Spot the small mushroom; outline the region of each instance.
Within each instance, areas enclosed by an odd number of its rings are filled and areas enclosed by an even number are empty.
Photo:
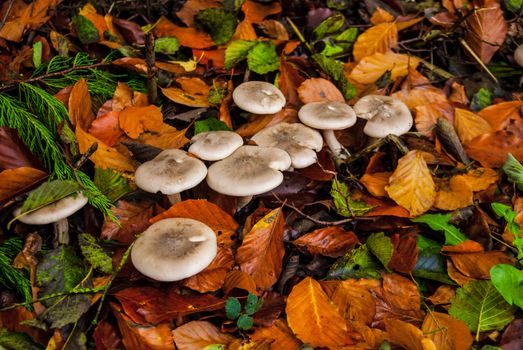
[[[234,101],[237,106],[246,111],[255,114],[271,114],[276,113],[284,107],[286,103],[286,99],[280,90],[272,84],[260,81],[250,81],[241,84],[234,89],[232,96]]]
[[[523,44],[522,44],[518,46],[514,52],[514,59],[519,66],[523,67]]]
[[[280,172],[287,169],[291,166],[291,159],[288,153],[278,148],[254,146],[240,146],[233,154],[226,158],[211,165],[208,170],[207,181],[209,187],[219,193],[232,196],[243,197],[255,195],[270,191],[282,183],[284,175]]]
[[[299,123],[280,123],[273,126],[263,129],[253,136],[251,140],[255,141],[257,145],[267,147],[275,147],[284,150],[290,155],[292,163],[292,167],[297,169],[304,168],[316,162],[317,157],[316,152],[320,151],[323,144],[323,140],[321,134],[315,130]]]
[[[354,110],[359,118],[369,120],[363,130],[366,135],[376,138],[383,138],[390,134],[400,136],[411,129],[413,122],[412,116],[407,106],[400,100],[389,96],[373,95],[368,95],[356,101],[358,102],[354,105]]]
[[[215,161],[223,159],[227,157],[235,151],[239,147],[243,145],[243,140],[241,136],[234,132],[230,131],[210,131],[208,132],[204,132],[194,135],[191,140],[192,145],[189,147],[188,151],[201,159],[209,161]]]
[[[349,153],[339,142],[334,134],[334,130],[340,130],[348,128],[355,124],[357,119],[355,113],[351,107],[344,103],[331,101],[322,101],[309,103],[305,105],[299,110],[298,115],[301,122],[310,127],[323,131],[323,136],[329,148],[333,153],[335,157],[343,159]]]
[[[213,260],[217,253],[217,243],[216,236],[213,230],[203,223],[189,218],[170,218],[156,222],[144,231],[136,240],[131,252],[131,259],[136,269],[146,276],[158,281],[176,281],[193,276],[206,268]]]
[[[186,152],[178,149],[167,149],[158,154],[153,160],[145,162],[138,167],[135,173],[135,182],[138,187],[143,190],[152,193],[160,192],[163,194],[170,196],[171,204],[178,197],[180,192],[194,187],[206,178],[207,169],[204,163],[198,159],[188,156]]]

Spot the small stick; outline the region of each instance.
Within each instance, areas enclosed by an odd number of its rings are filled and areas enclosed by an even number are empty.
[[[155,49],[154,51],[155,42],[153,34],[151,32],[147,32],[145,39],[146,56],[147,70],[147,77],[148,99],[150,104],[156,104],[158,97],[157,84],[156,75],[157,71],[155,67]]]

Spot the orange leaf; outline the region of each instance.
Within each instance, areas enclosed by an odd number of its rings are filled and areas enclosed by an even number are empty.
[[[112,111],[122,111],[125,107],[132,106],[133,95],[133,91],[129,86],[124,83],[118,82],[117,86],[113,95],[112,104]]]
[[[453,82],[451,88],[452,86],[452,91],[449,97],[449,101],[462,104],[464,105],[468,105],[469,101],[467,96],[466,93],[464,85],[462,85],[456,82]]]
[[[216,68],[224,68],[225,53],[225,49],[220,48],[215,50],[205,50],[193,49],[193,56],[198,60],[199,64],[212,66]]]
[[[236,255],[236,260],[242,271],[247,272],[254,280],[259,289],[267,290],[277,281],[282,270],[282,262],[284,254],[283,236],[285,223],[282,208],[277,208],[269,213],[256,223],[250,231],[244,238],[242,244],[238,249]]]
[[[94,7],[91,3],[87,3],[79,12],[79,15],[81,15],[88,19],[93,25],[97,29],[100,39],[104,40],[102,39],[106,36],[104,34],[109,31],[107,24],[103,16],[97,13],[96,9]]]
[[[507,264],[514,265],[515,259],[508,257],[505,253],[498,251],[493,251],[489,252],[485,252],[462,254],[452,254],[450,258],[453,264],[458,271],[468,277],[475,279],[490,279],[490,269],[497,264]]]
[[[484,119],[487,120],[494,130],[500,130],[508,119],[516,119],[520,118],[521,109],[523,106],[523,101],[511,101],[509,102],[504,102],[489,106],[485,108],[478,112],[478,115]]]
[[[41,170],[29,167],[18,167],[20,168],[8,169],[0,172],[0,204],[14,196],[24,193],[46,179],[48,175]]]
[[[257,342],[265,340],[271,340],[270,350],[295,350],[300,347],[301,343],[295,336],[292,331],[287,324],[285,320],[279,318],[272,326],[268,327],[258,328],[255,332],[251,337],[251,339]]]
[[[211,323],[206,321],[191,321],[179,327],[172,331],[172,336],[176,345],[178,350],[201,350],[212,344],[220,344],[227,345],[235,339],[232,335],[223,333],[215,326]]]
[[[354,45],[353,54],[356,63],[365,57],[370,56],[376,53],[385,53],[396,47],[398,43],[398,34],[396,25],[393,23],[381,23],[368,29],[363,33],[359,35]]]
[[[346,102],[342,94],[339,90],[334,84],[327,80],[322,78],[311,78],[306,80],[299,86],[298,91],[301,101],[305,104],[313,102],[327,101],[331,101]]]
[[[478,169],[471,170],[466,174],[460,176],[465,180],[467,184],[474,192],[486,190],[489,186],[497,181],[499,177],[497,173],[493,169],[487,168],[476,168]]]
[[[479,243],[475,241],[469,240],[467,240],[463,242],[456,245],[450,246],[443,246],[441,250],[442,253],[453,253],[457,254],[470,253],[478,253],[484,252],[484,250],[483,246]]]
[[[167,124],[163,123],[158,133],[153,134],[151,133],[144,133],[139,137],[139,141],[143,142],[143,143],[163,149],[169,149],[173,148],[178,149],[182,147],[190,141],[184,136],[188,128],[179,130]]]
[[[145,131],[159,132],[162,128],[163,124],[163,116],[161,111],[157,106],[151,105],[146,107],[139,107],[129,106],[125,108],[120,112],[119,119],[120,126],[125,133],[131,138],[136,139]]]
[[[176,83],[180,84],[181,88],[173,87],[163,88],[162,91],[166,97],[177,103],[193,107],[206,107],[210,106],[208,99],[208,95],[211,88],[202,80],[196,77],[190,78],[183,77],[176,79]]]
[[[454,126],[459,137],[461,142],[465,144],[478,136],[492,132],[492,128],[488,122],[484,119],[476,114],[470,111],[464,109],[456,108],[455,113]]]
[[[436,312],[429,312],[426,317],[421,328],[424,334],[431,339],[438,350],[468,350],[472,344],[473,338],[467,325],[467,324],[460,320],[455,319],[447,314]]]
[[[261,23],[267,17],[271,15],[279,14],[282,10],[280,2],[272,2],[268,4],[256,2],[252,0],[246,0],[241,8],[245,15],[245,20],[254,23]]]
[[[190,48],[203,49],[211,47],[215,45],[211,37],[207,34],[198,30],[193,27],[183,27],[175,25],[166,18],[162,16],[157,22],[153,30],[156,37],[171,37],[173,36],[177,38],[182,46],[185,46]]]
[[[47,22],[50,17],[48,13],[49,8],[55,7],[62,0],[37,0],[27,4],[22,1],[7,2],[3,2],[0,8],[0,13],[2,13],[2,17],[9,15],[3,26],[0,29],[0,37],[8,40],[17,42],[21,40],[25,30],[29,28],[35,29]],[[8,9],[12,4],[10,12]]]
[[[252,25],[252,23],[245,19],[244,20],[240,22],[237,26],[234,34],[232,39],[235,40],[257,40],[258,37],[255,30]]]
[[[449,181],[443,181],[438,184],[439,186],[434,203],[434,207],[444,210],[454,210],[466,207],[473,203],[473,196],[472,189],[468,185],[466,180],[460,175],[452,177]]]
[[[72,122],[75,126],[79,126],[87,131],[91,125],[91,124],[94,119],[94,115],[92,109],[91,100],[86,81],[81,77],[74,85],[71,91],[68,103],[68,109],[70,117]]]
[[[201,10],[208,8],[215,8],[221,6],[221,1],[217,0],[187,0],[183,5],[181,9],[177,13],[176,11],[176,16],[185,24],[189,27],[194,25],[194,16]]]
[[[124,135],[123,131],[119,125],[119,116],[120,112],[111,111],[95,119],[92,123],[89,129],[89,133],[102,142],[109,146],[114,146],[117,142],[120,137]]]
[[[409,20],[400,21],[396,22],[396,26],[398,31],[400,31],[410,27],[420,22],[425,18],[423,17],[416,17],[418,18],[407,19]]]
[[[434,201],[436,194],[434,181],[421,152],[417,151],[410,151],[398,161],[398,165],[389,180],[389,185],[386,189],[391,199],[409,211],[411,215],[416,216],[421,214],[430,209]]]
[[[293,123],[298,121],[297,113],[296,109],[290,108],[285,108],[275,114],[263,115],[257,115],[252,118],[252,120],[236,129],[235,132],[244,137],[249,137],[255,134],[259,131],[266,127],[277,124],[283,122]]]
[[[435,103],[446,104],[445,108],[451,108],[448,102],[445,94],[442,90],[430,85],[417,86],[411,87],[410,84],[404,84],[400,91],[393,93],[391,96],[399,99],[407,105],[411,109],[419,106],[423,106]],[[413,76],[411,72],[408,77],[409,79]],[[422,82],[418,84],[427,84]],[[417,71],[415,75],[419,74]]]
[[[433,135],[434,128],[439,118],[445,118],[450,121],[453,121],[454,110],[448,101],[442,99],[431,103],[414,107],[415,117],[415,122],[416,128],[419,132],[428,137],[432,139]]]
[[[377,52],[372,55],[364,57],[356,66],[349,75],[349,77],[358,83],[365,84],[371,84],[377,81],[385,72],[390,71],[392,80],[407,75],[409,67],[415,69],[419,63],[419,59],[414,57],[409,56],[402,54],[397,54],[390,51],[386,53],[381,53]]]
[[[292,63],[288,62],[283,56],[280,59],[280,66],[279,87],[286,99],[287,105],[291,105],[296,108],[299,108],[302,104],[298,96],[299,91],[298,86],[302,86],[305,79],[299,72]]]
[[[90,160],[98,167],[103,168],[101,169],[109,168],[114,170],[134,172],[136,167],[134,161],[130,158],[120,153],[114,148],[108,146],[93,136],[87,133],[78,125],[76,128],[76,135],[78,142],[80,153],[84,154],[90,148],[92,144],[97,143],[99,148],[90,156]]]
[[[142,74],[147,74],[147,65],[144,59],[140,58],[130,57],[123,57],[110,62],[114,65],[126,68]],[[181,69],[181,72],[185,72],[185,70]]]
[[[376,25],[383,23],[387,23],[395,21],[394,20],[394,16],[390,14],[390,13],[378,6],[372,15],[370,19],[371,24]]]
[[[234,289],[241,289],[249,292],[253,294],[258,295],[256,288],[256,284],[252,278],[246,273],[242,271],[238,270],[231,270],[227,275],[224,282],[223,290],[226,295],[230,293]]]
[[[322,289],[319,283],[310,277],[307,277],[298,284],[294,286],[288,297],[286,309],[287,319],[289,326],[299,339],[316,347],[324,347],[335,348],[344,345],[347,328],[345,321],[340,314],[337,308]]]
[[[358,239],[353,232],[344,230],[344,229],[338,226],[331,226],[315,230],[302,236],[291,243],[303,249],[305,249],[312,255],[319,254],[331,257],[339,257],[344,255],[348,251],[352,249],[358,243]]]
[[[392,173],[390,172],[376,172],[378,173],[365,174],[361,177],[360,182],[364,185],[368,192],[374,196],[383,197],[389,196],[387,194],[386,187],[389,183],[389,179]]]
[[[149,220],[153,214],[153,209],[152,205],[146,202],[137,202],[135,203],[119,200],[116,205],[111,210],[115,217],[118,217],[118,224],[111,220],[105,220],[102,229],[100,236],[103,239],[108,239],[127,244],[131,244],[134,240],[136,235],[145,231],[150,225]]]
[[[431,296],[427,298],[432,304],[437,305],[441,305],[450,304],[451,300],[455,298],[456,292],[455,293],[456,288],[452,286],[448,285],[440,285],[436,290]]]
[[[430,338],[426,338],[421,330],[410,324],[397,319],[385,319],[385,324],[391,343],[399,345],[408,350],[429,350],[436,349]],[[430,345],[427,345],[427,340]]]

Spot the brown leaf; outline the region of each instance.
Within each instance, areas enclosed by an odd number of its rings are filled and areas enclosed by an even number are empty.
[[[145,34],[141,28],[140,25],[134,22],[122,19],[117,18],[113,18],[112,21],[119,30],[127,42],[133,44],[140,45],[144,45],[145,41]]]
[[[398,274],[383,274],[383,296],[395,307],[402,310],[420,310],[420,304],[419,291],[415,283]]]
[[[391,242],[393,246],[393,253],[391,259],[388,264],[388,267],[396,271],[408,274],[410,274],[415,267],[417,262],[418,254],[418,250],[417,239],[415,235],[411,234],[393,234],[391,237]]]
[[[312,180],[319,181],[330,181],[334,178],[335,165],[333,159],[328,152],[327,147],[323,147],[321,151],[317,153],[317,162],[305,168],[297,169],[299,173],[308,178]]]
[[[523,106],[523,101],[511,101],[507,102],[503,102],[489,106],[485,108],[478,112],[478,115],[489,122],[493,129],[494,130],[501,130],[509,119],[517,119],[521,117],[521,109]]]
[[[24,142],[20,138],[17,130],[4,126],[0,128],[0,170],[13,169],[21,167],[29,167],[33,168],[44,169],[42,164],[38,158],[34,156]]]
[[[441,305],[450,304],[451,300],[455,297],[456,293],[455,291],[455,287],[448,285],[442,285],[437,288],[437,290],[431,296],[427,298],[432,304],[437,305]]]
[[[454,210],[466,207],[473,203],[473,193],[467,182],[462,175],[457,175],[446,181],[438,181],[438,190],[433,204],[435,208],[446,210]]]
[[[353,55],[356,62],[360,61],[362,59],[375,53],[385,53],[396,47],[398,43],[398,32],[395,23],[381,23],[370,28],[358,36],[353,49]]]
[[[236,260],[242,271],[247,272],[254,280],[259,289],[266,290],[273,286],[278,279],[282,269],[282,261],[285,252],[283,242],[283,237],[285,221],[283,215],[282,208],[277,208],[268,214],[254,225],[250,232],[244,238],[242,244],[238,249],[236,255]]]
[[[269,340],[271,343],[270,350],[296,350],[300,347],[301,343],[292,332],[284,319],[278,319],[272,326],[268,327],[258,328],[255,332],[251,337],[251,339],[257,342],[265,340]]]
[[[459,285],[462,286],[469,282],[474,280],[474,279],[467,276],[460,272],[448,258],[447,263],[447,272],[450,278],[454,281]]]
[[[307,277],[298,284],[294,286],[288,297],[286,309],[287,319],[289,326],[301,341],[308,343],[315,347],[325,347],[334,348],[344,345],[347,328],[345,321],[339,313],[338,308],[335,306],[322,289],[319,283],[310,277]]]
[[[489,123],[478,115],[470,111],[464,109],[456,108],[455,113],[454,126],[459,137],[461,142],[465,144],[469,142],[478,136],[492,132],[492,128]]]
[[[390,177],[392,173],[390,172],[378,172],[370,174],[366,173],[360,178],[360,182],[364,185],[368,192],[374,196],[383,197],[387,197],[388,195],[386,189],[387,185],[388,187]]]
[[[278,41],[289,41],[289,35],[284,25],[280,22],[275,20],[269,19],[262,22],[258,24],[258,25],[267,36]]]
[[[359,61],[350,74],[349,77],[358,83],[363,84],[371,84],[377,81],[385,72],[390,71],[392,80],[407,75],[409,67],[414,70],[419,64],[419,59],[414,57],[409,56],[402,54],[397,54],[390,51],[385,53],[381,53],[377,52],[371,55],[365,57],[360,61]]]
[[[120,112],[111,111],[98,117],[93,121],[89,130],[89,134],[90,134],[107,145],[111,147],[115,145],[120,138],[120,137],[124,135],[124,131],[120,127],[119,123],[119,118]]]
[[[98,323],[93,333],[93,339],[95,342],[96,350],[116,350],[121,348],[121,344],[122,340],[120,336],[114,326],[104,320]]]
[[[0,37],[8,40],[17,42],[21,40],[26,29],[35,29],[47,22],[50,17],[48,13],[49,8],[53,8],[62,0],[37,0],[31,3],[25,3],[22,0],[10,2],[4,2],[0,8],[0,12],[3,16],[9,14],[2,28],[0,28]],[[12,5],[11,11],[6,10]]]
[[[181,9],[177,13],[176,11],[176,16],[184,23],[189,27],[194,26],[194,16],[200,11],[207,8],[215,8],[221,6],[221,1],[217,0],[187,0],[183,5]]]
[[[394,344],[399,345],[408,350],[432,350],[437,348],[433,345],[435,344],[427,345],[433,342],[424,336],[423,332],[412,324],[395,319],[386,319],[385,324],[390,340]]]
[[[311,78],[306,80],[299,86],[298,91],[301,101],[305,104],[313,102],[327,101],[331,101],[346,102],[342,94],[339,90],[334,84],[327,80],[322,78]]]
[[[280,66],[279,87],[286,99],[287,104],[291,105],[297,108],[299,108],[302,104],[298,96],[298,88],[305,80],[305,79],[294,66],[293,64],[289,62],[282,56],[280,59]]]
[[[239,289],[247,291],[253,294],[258,295],[256,288],[256,284],[252,278],[246,273],[242,271],[238,270],[231,270],[227,275],[224,282],[223,289],[224,293],[227,295],[234,289]]]
[[[241,126],[234,131],[243,137],[249,137],[255,134],[264,128],[283,122],[293,123],[298,121],[297,110],[292,108],[283,108],[282,110],[274,114],[262,115],[257,115],[252,118],[252,120]]]
[[[504,332],[501,340],[500,345],[503,349],[508,350],[516,350],[520,349],[523,342],[523,319],[519,318],[511,322]]]
[[[499,50],[505,39],[508,29],[506,22],[503,16],[503,12],[498,2],[490,1],[487,7],[472,9],[473,13],[466,20],[464,24],[466,28],[466,32],[465,40],[484,64],[489,63],[494,54]]]
[[[461,254],[454,254],[449,257],[457,270],[468,277],[475,279],[490,279],[490,274],[489,272],[492,267],[498,264],[508,264],[513,265],[516,261],[512,258],[508,257],[505,253],[498,251],[493,251],[487,252]]]
[[[421,214],[428,210],[432,205],[436,196],[435,185],[430,172],[420,151],[410,151],[398,161],[398,165],[389,180],[389,185],[386,189],[390,197],[397,203],[409,211],[411,215],[416,216]]]
[[[162,16],[156,23],[156,25],[153,30],[156,37],[176,37],[182,46],[199,49],[204,49],[215,45],[211,37],[206,33],[199,31],[193,27],[182,27],[174,24],[166,18]]]
[[[40,183],[44,181],[48,176],[45,172],[34,168],[26,167],[22,167],[18,168],[4,170],[0,172],[0,203],[2,203],[17,195],[22,194],[35,187]]]
[[[135,203],[127,202],[123,200],[119,200],[116,205],[111,210],[115,217],[118,218],[118,224],[108,219],[105,219],[100,236],[103,239],[108,239],[117,241],[121,243],[128,244],[132,243],[135,239],[135,235],[139,234],[146,230],[150,225],[149,220],[153,214],[153,207],[147,203]]]
[[[353,248],[358,243],[358,239],[353,232],[344,230],[344,229],[338,226],[331,226],[315,230],[304,235],[291,243],[307,251],[312,255],[318,254],[331,257],[340,257]]]
[[[262,3],[256,2],[253,0],[246,0],[243,4],[241,9],[245,15],[246,20],[252,23],[261,23],[266,17],[277,14],[281,13],[282,9],[280,2]]]
[[[68,109],[71,120],[74,126],[78,126],[85,130],[89,129],[94,119],[94,115],[92,110],[91,99],[88,89],[86,81],[81,77],[74,85],[71,92],[68,102]]]
[[[119,123],[122,130],[130,137],[134,139],[138,138],[144,131],[155,132],[159,132],[163,125],[163,116],[161,111],[157,106],[151,105],[146,107],[139,107],[129,106],[124,108],[119,115]]]
[[[468,350],[472,344],[473,338],[467,325],[465,322],[453,318],[447,314],[436,312],[429,312],[424,321],[421,329],[426,336],[432,341],[438,350]]]
[[[434,135],[434,129],[439,118],[445,118],[451,122],[454,118],[454,109],[438,92],[437,94],[436,101],[425,105],[419,105],[413,108],[415,115],[415,123],[416,129],[424,135],[432,139]]]
[[[201,350],[212,344],[219,344],[228,345],[236,338],[231,335],[223,333],[215,326],[209,322],[205,321],[191,321],[179,327],[172,331],[172,335],[178,350]]]

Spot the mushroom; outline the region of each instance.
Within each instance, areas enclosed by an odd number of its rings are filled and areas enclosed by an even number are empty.
[[[514,52],[514,59],[519,66],[523,67],[523,44],[522,44],[518,46]]]
[[[234,101],[237,106],[246,111],[255,114],[271,114],[276,113],[282,109],[286,104],[286,100],[282,92],[272,84],[260,81],[250,81],[241,84],[234,89],[232,96]]]
[[[299,123],[280,123],[273,126],[263,129],[254,135],[251,139],[259,146],[274,147],[284,150],[290,155],[292,163],[292,167],[297,169],[304,168],[316,162],[317,157],[316,152],[320,151],[323,144],[323,140],[321,134],[315,130]]]
[[[401,100],[389,96],[373,95],[368,95],[356,101],[358,102],[354,105],[354,110],[359,118],[368,120],[363,130],[366,135],[376,138],[383,138],[390,134],[400,136],[409,131],[413,123],[413,119],[409,109]]]
[[[25,214],[22,213],[22,207],[18,207],[13,211],[13,215],[21,222],[32,225],[44,225],[54,223],[55,241],[58,243],[67,244],[69,240],[68,233],[68,222],[67,218],[79,210],[87,204],[88,200],[81,192],[77,192],[77,193],[70,195],[36,210]]]
[[[357,120],[356,115],[352,108],[343,102],[325,101],[308,103],[299,109],[298,116],[301,122],[310,127],[323,131],[323,136],[329,148],[336,158],[344,159],[349,152],[338,142],[333,130],[340,130],[351,127]]]
[[[209,161],[215,161],[223,159],[227,157],[235,151],[239,147],[243,145],[243,138],[238,134],[231,131],[211,131],[207,132],[204,132],[194,135],[191,140],[192,145],[189,147],[188,151],[201,159]]]
[[[135,241],[131,253],[131,260],[136,269],[146,276],[158,281],[176,281],[193,276],[206,268],[213,260],[217,253],[217,243],[216,236],[213,230],[203,223],[189,218],[170,218],[156,222],[145,230]]]
[[[204,163],[198,159],[188,156],[186,151],[175,149],[168,149],[159,153],[155,158],[140,165],[135,172],[135,182],[138,187],[143,190],[152,193],[160,192],[168,196],[172,204],[180,199],[179,193],[183,191],[194,187],[206,178],[207,169]]]

